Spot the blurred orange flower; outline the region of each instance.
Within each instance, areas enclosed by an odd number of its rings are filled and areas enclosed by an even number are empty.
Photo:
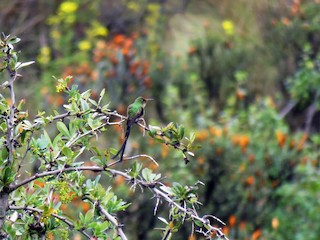
[[[303,148],[305,143],[308,138],[308,134],[306,133],[304,133],[301,138],[297,145],[297,150],[301,151]]]
[[[230,227],[234,227],[236,223],[236,219],[235,215],[231,215],[229,218],[229,223]]]
[[[245,184],[249,186],[253,184],[255,180],[254,177],[255,176],[248,176],[246,179],[245,183],[247,183]]]
[[[273,229],[277,229],[278,228],[280,223],[279,224],[279,219],[277,218],[272,218],[272,220],[271,224]]]
[[[120,34],[116,34],[118,35],[115,35],[114,39],[113,37],[113,42],[118,45],[120,45],[124,42],[125,38],[124,35]]]
[[[282,149],[286,141],[287,135],[282,132],[278,130],[276,132],[276,136],[278,143],[278,144]]]
[[[198,132],[197,131],[196,138],[197,140],[201,142],[205,141],[207,139],[208,135],[208,134],[207,130],[202,130]]]
[[[254,231],[251,236],[251,240],[256,240],[260,238],[262,233],[261,230],[262,229],[258,229]]]

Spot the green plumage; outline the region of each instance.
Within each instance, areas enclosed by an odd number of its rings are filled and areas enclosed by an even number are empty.
[[[147,99],[146,99],[142,97],[138,97],[133,103],[128,106],[127,111],[127,124],[125,138],[124,142],[122,146],[113,158],[114,159],[121,153],[119,161],[120,163],[123,159],[123,155],[125,151],[126,144],[130,134],[131,130],[131,126],[136,123],[137,120],[143,117],[144,113],[144,109],[146,105]]]

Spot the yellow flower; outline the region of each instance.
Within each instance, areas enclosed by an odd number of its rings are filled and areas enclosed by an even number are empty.
[[[155,13],[159,11],[160,9],[160,5],[156,3],[151,3],[147,5],[147,8],[149,12]]]
[[[39,55],[38,56],[38,61],[40,64],[44,64],[44,65],[49,63],[50,59],[51,50],[50,49],[48,46],[45,46],[41,48],[40,51]]]
[[[226,34],[231,36],[232,35],[234,34],[234,23],[232,21],[228,20],[224,20],[222,23],[222,27]]]
[[[85,51],[90,50],[92,46],[90,42],[86,40],[82,40],[84,41],[80,41],[78,45],[78,47],[81,51]]]
[[[133,11],[138,12],[140,9],[139,3],[138,5],[135,1],[130,1],[127,5],[128,9],[129,9]]]
[[[55,29],[50,32],[50,36],[55,40],[57,40],[61,38],[61,34],[59,30]]]
[[[102,26],[100,26],[94,29],[94,31],[95,35],[98,36],[106,36],[108,34],[108,30],[104,27]]]
[[[78,7],[78,4],[74,2],[70,1],[66,1],[62,3],[61,4],[59,8],[59,12],[62,13],[68,14],[77,11]]]
[[[57,80],[58,84],[57,82],[56,88],[56,92],[61,92],[67,88],[67,83],[71,80],[72,76],[67,76],[65,79],[61,78]]]
[[[108,32],[108,29],[106,28],[100,23],[96,21],[95,21],[91,23],[91,28],[87,31],[87,35],[92,37],[99,36],[107,36]]]

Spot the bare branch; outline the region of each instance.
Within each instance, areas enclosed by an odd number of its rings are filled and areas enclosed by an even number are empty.
[[[154,158],[153,159],[150,155],[144,154],[139,154],[137,155],[136,155],[128,157],[124,157],[123,160],[124,161],[130,160],[142,157],[145,157],[151,160],[155,165],[159,166],[159,165]],[[117,160],[117,161],[112,162],[106,166],[108,167],[108,168],[117,164],[121,162],[122,161]]]

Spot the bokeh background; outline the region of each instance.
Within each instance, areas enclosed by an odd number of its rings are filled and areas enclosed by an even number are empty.
[[[145,152],[153,156],[161,164],[158,169],[147,161],[145,165],[165,174],[168,179],[186,184],[194,184],[198,179],[206,184],[199,188],[199,198],[203,204],[199,211],[203,214],[213,214],[228,224],[222,228],[230,239],[271,239],[318,240],[320,236],[320,148],[320,0],[259,0],[255,1],[209,0],[117,0],[1,0],[0,5],[0,31],[6,34],[16,35],[23,40],[18,45],[24,61],[36,60],[35,64],[21,71],[22,76],[17,83],[17,97],[26,99],[30,117],[34,116],[39,109],[50,111],[61,108],[65,100],[63,95],[55,92],[56,78],[71,75],[81,90],[93,89],[93,96],[106,87],[107,99],[118,112],[125,114],[126,106],[139,95],[155,98],[148,106],[146,120],[151,124],[164,125],[172,121],[183,124],[190,134],[194,132],[198,148],[191,162],[186,166],[180,155],[135,131],[136,136],[131,139],[128,148],[128,152]],[[133,203],[121,217],[126,224],[125,229],[131,239],[159,239],[160,233],[153,229],[162,225],[153,214],[153,203],[149,194],[133,193],[120,176],[113,180],[113,187],[119,196]],[[173,239],[201,239],[197,234],[190,236],[190,226],[184,226]],[[121,129],[113,129],[119,136],[119,140],[107,136],[103,143],[110,147],[122,143]],[[159,215],[164,217],[165,206],[160,206]],[[80,209],[87,211],[87,205],[81,205]],[[71,206],[69,215],[75,210]],[[80,239],[77,234],[72,239]]]

